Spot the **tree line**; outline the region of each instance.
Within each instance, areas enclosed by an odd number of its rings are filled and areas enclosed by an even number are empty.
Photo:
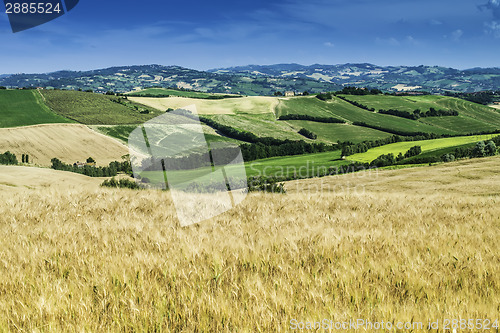
[[[341,147],[342,151],[341,156],[344,157],[359,153],[363,153],[369,150],[369,149],[393,143],[429,140],[447,137],[452,137],[452,135],[448,135],[444,134],[442,135],[430,133],[421,133],[420,135],[410,136],[404,136],[394,135],[388,138],[380,139],[369,141],[364,141],[360,143],[355,144],[351,142],[339,142],[339,146]]]
[[[395,109],[383,110],[385,109],[379,109],[378,113],[391,115],[395,116],[409,119],[413,120],[417,120],[424,117],[430,117],[453,116],[457,116],[459,115],[458,111],[454,110],[443,110],[441,109],[437,110],[431,107],[429,111],[423,112],[419,109],[414,110],[413,112],[403,111]]]
[[[463,99],[471,102],[480,104],[485,105],[492,104],[492,103],[500,100],[500,91],[480,91],[482,92],[464,93],[459,92],[455,93],[449,92],[445,92],[446,96],[454,97]]]
[[[399,153],[397,157],[396,156],[395,158],[393,153],[386,154],[378,156],[377,158],[370,163],[370,167],[376,167],[378,168],[392,165],[397,164],[405,159],[421,154],[422,151],[421,146],[414,146],[409,149],[405,154]]]
[[[382,91],[378,89],[360,88],[353,86],[347,86],[342,89],[342,90],[335,92],[336,95],[340,94],[349,95],[378,95],[383,93]]]
[[[322,143],[308,143],[302,140],[298,141],[285,140],[282,144],[276,145],[265,145],[261,143],[251,144],[244,144],[240,146],[243,158],[245,162],[266,158],[284,156],[290,156],[307,154],[318,153],[337,150],[340,149],[338,145],[329,145]]]
[[[301,128],[298,132],[300,134],[305,137],[313,140],[317,139],[317,135],[313,132],[305,128]]]
[[[373,112],[375,111],[375,108],[370,108],[367,106],[361,103],[354,101],[352,101],[342,96],[339,95],[335,96],[343,100],[352,105],[357,107],[368,111]]]
[[[86,165],[82,167],[80,167],[75,164],[66,164],[57,158],[53,158],[51,161],[51,168],[55,170],[67,171],[82,174],[91,177],[109,177],[116,176],[119,172],[123,172],[128,174],[132,173],[131,165],[129,161],[118,162],[118,161],[111,162],[107,167],[99,167],[90,165]],[[90,160],[91,158],[87,159]]]
[[[317,117],[308,115],[292,114],[286,114],[288,115],[284,115],[280,116],[278,120],[304,120],[323,123],[342,123],[340,124],[347,123],[345,122],[347,121],[332,117]]]

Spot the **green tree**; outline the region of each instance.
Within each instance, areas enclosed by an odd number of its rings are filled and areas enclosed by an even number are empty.
[[[486,144],[485,149],[485,153],[487,156],[491,156],[496,155],[497,150],[497,146],[496,145],[493,141],[490,141]]]
[[[486,146],[484,142],[485,141],[481,141],[477,143],[472,152],[472,156],[475,157],[481,157],[485,156],[485,150]]]

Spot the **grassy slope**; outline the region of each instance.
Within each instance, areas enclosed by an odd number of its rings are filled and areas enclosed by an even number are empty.
[[[13,127],[33,125],[47,123],[70,123],[72,121],[54,113],[44,104],[38,91],[28,90],[0,90],[0,127]]]
[[[222,124],[230,126],[240,130],[251,132],[260,137],[272,137],[280,139],[300,140],[311,141],[305,138],[301,135],[297,133],[298,129],[285,122],[277,121],[276,120],[273,114],[251,115],[237,114],[239,115],[214,115],[208,116],[211,118]]]
[[[106,135],[110,136],[119,140],[125,143],[128,143],[129,136],[132,131],[138,127],[135,125],[113,125],[109,126],[93,126],[96,130]],[[216,142],[221,141],[238,143],[239,141],[219,135],[211,128],[203,124],[202,125],[203,131],[204,131],[207,142]]]
[[[150,88],[134,92],[128,93],[127,96],[134,96],[138,97],[146,95],[153,96],[174,96],[192,98],[208,98],[212,96],[219,96],[223,94],[213,94],[194,91],[184,91],[172,89],[158,88]]]
[[[380,114],[364,110],[354,106],[338,98],[325,102],[313,97],[307,97],[303,98],[295,98],[281,102],[278,107],[277,114],[303,114],[322,117],[334,117],[342,119],[348,122],[361,122],[394,130],[410,132],[425,132],[441,134],[449,134],[454,133],[454,131],[407,119],[388,115]]]
[[[385,115],[367,111],[354,106],[338,98],[325,102],[311,96],[285,99],[254,97],[216,101],[181,98],[131,98],[131,100],[162,110],[169,108],[177,108],[192,104],[197,105],[198,113],[210,116],[224,124],[243,130],[248,130],[260,136],[272,136],[277,138],[302,139],[296,132],[303,126],[319,135],[319,140],[331,142],[342,141],[350,141],[357,142],[382,138],[390,135],[385,132],[356,127],[342,127],[336,124],[326,124],[298,121],[275,121],[271,113],[275,113],[277,117],[288,114],[296,114],[309,115],[317,117],[334,117],[343,119],[349,123],[356,122],[362,122],[391,130],[409,132],[424,132],[440,134],[466,134],[472,132],[490,131],[496,129],[495,121],[500,121],[500,114],[493,109],[447,97],[435,96],[407,97],[385,96],[349,96],[347,97],[369,105],[373,104],[381,108],[396,108],[412,110],[419,108],[424,111],[432,107],[437,109],[444,108],[453,108],[460,112],[460,117],[447,117],[427,118],[416,121],[389,115]]]
[[[427,111],[432,107],[436,109],[443,108],[437,102],[439,99],[448,97],[436,96],[401,96],[379,95],[365,95],[361,96],[351,95],[341,95],[351,101],[355,101],[365,105],[376,109],[377,111],[381,109],[399,109],[397,110],[412,112],[416,109],[420,109],[422,112]]]
[[[112,99],[116,97],[84,92],[74,91],[48,90],[44,90],[42,93],[46,100],[47,105],[56,113],[83,124],[92,125],[105,124],[103,125],[135,124],[142,123],[158,115],[163,113],[155,110],[149,114],[141,114],[136,110],[131,107],[113,102]]]
[[[336,124],[322,123],[310,121],[297,120],[289,121],[285,121],[299,128],[305,128],[313,132],[318,135],[318,139],[334,143],[338,141],[345,141],[347,140],[356,143],[368,140],[375,140],[385,138],[391,136],[391,134],[369,128],[347,124]]]
[[[432,140],[405,142],[396,143],[374,148],[373,148],[364,153],[355,154],[347,157],[349,160],[361,162],[370,162],[377,158],[380,155],[392,153],[396,156],[401,152],[403,154],[414,146],[421,146],[423,152],[435,150],[443,148],[459,146],[469,143],[490,139],[498,134],[496,135],[466,136],[462,137],[444,138]]]
[[[436,109],[440,109],[455,110],[459,112],[459,116],[455,117],[437,117],[421,118],[419,122],[435,126],[444,130],[464,134],[483,131],[492,131],[500,128],[500,113],[492,108],[481,105],[456,98],[430,95],[428,96],[388,96],[384,95],[350,96],[344,96],[350,100],[356,101],[369,107],[373,107],[377,110],[382,109],[396,109],[411,112],[416,109],[420,109],[423,112],[427,111],[432,107]]]
[[[500,159],[496,157],[432,167],[380,172],[376,175],[357,178],[352,175],[317,179],[296,191],[288,183],[289,195],[253,193],[237,208],[198,225],[182,229],[178,224],[170,194],[162,192],[101,189],[43,189],[0,192],[0,244],[2,251],[0,286],[4,297],[0,298],[0,326],[7,331],[35,331],[45,326],[55,331],[143,331],[270,332],[287,331],[292,318],[304,320],[364,318],[376,322],[425,322],[441,318],[482,318],[497,319],[500,300],[500,273],[498,240],[500,236],[499,174]],[[318,193],[321,184],[331,185],[326,192]],[[57,184],[57,175],[51,178]]]
[[[330,167],[333,167],[350,164],[350,161],[340,159],[340,151],[329,152],[312,154],[295,156],[276,157],[249,162],[245,164],[246,173],[248,177],[256,176],[279,177],[296,174],[303,177],[313,177],[326,170]],[[173,177],[175,174],[176,180],[194,178],[212,171],[213,170],[206,169],[191,170],[179,172],[169,172]],[[147,171],[140,174],[144,177],[146,177],[155,182],[163,182],[163,172]]]

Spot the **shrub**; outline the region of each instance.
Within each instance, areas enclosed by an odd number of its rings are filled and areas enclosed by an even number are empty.
[[[104,187],[121,188],[136,189],[141,189],[141,187],[135,181],[127,180],[129,179],[124,179],[116,180],[114,177],[105,181],[100,185]]]
[[[307,138],[314,140],[317,139],[317,135],[311,131],[305,128],[303,128],[297,132]]]

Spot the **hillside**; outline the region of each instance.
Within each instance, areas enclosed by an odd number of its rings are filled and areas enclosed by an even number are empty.
[[[380,66],[366,63],[356,64],[347,63],[336,65],[324,65],[316,64],[308,66],[296,64],[255,65],[216,69],[210,70],[210,72],[228,75],[232,74],[241,75],[255,75],[259,77],[269,77],[307,79],[315,79],[321,82],[343,85],[364,86],[386,90],[398,91],[417,90],[424,90],[432,92],[457,91],[462,92],[472,92],[486,90],[498,90],[500,86],[500,68],[477,68],[464,70],[435,66]]]
[[[143,97],[128,97],[128,100],[154,108],[158,110],[176,109],[192,105],[196,105],[198,113],[207,115],[212,114],[260,114],[269,113],[274,114],[275,108],[279,102],[278,98],[272,97],[251,96],[251,97],[225,99],[219,100],[212,100],[193,98],[173,97],[165,98]]]
[[[312,193],[321,192],[325,193],[341,191],[346,191],[353,194],[361,194],[370,193],[377,195],[391,194],[405,196],[412,195],[424,197],[455,195],[456,199],[472,196],[483,198],[491,196],[497,198],[500,194],[500,156],[495,157],[465,160],[430,166],[426,165],[418,167],[393,170],[371,170],[358,173],[338,176],[292,181],[286,183],[285,187],[289,193]]]
[[[64,190],[75,190],[96,189],[102,182],[103,178],[92,178],[80,174],[69,172],[58,171],[46,168],[41,168],[17,166],[0,166],[0,192],[11,194],[14,193],[22,192],[28,189],[34,191],[45,190],[49,188],[57,191]]]
[[[251,95],[271,95],[277,91],[292,91],[299,92],[308,91],[313,93],[338,90],[343,86],[352,85],[361,87],[365,86],[390,91],[425,90],[431,92],[442,93],[446,91],[465,92],[474,92],[486,90],[498,90],[500,86],[500,68],[477,68],[464,70],[435,66],[381,66],[370,64],[347,64],[335,65],[313,65],[307,66],[295,64],[253,65],[200,71],[176,66],[151,65],[114,67],[81,72],[71,71],[62,71],[44,74],[17,74],[0,76],[0,86],[16,87],[50,87],[60,89],[91,89],[98,92],[114,91],[124,93],[153,87],[164,88],[179,88],[211,93]]]
[[[202,99],[215,99],[232,98],[236,98],[241,97],[241,95],[225,94],[207,93],[198,91],[181,89],[154,88],[148,88],[146,89],[140,90],[127,93],[127,96],[144,97],[182,97]]]
[[[7,329],[31,331],[45,325],[56,331],[97,330],[234,332],[239,331],[276,331],[276,327],[287,327],[293,318],[300,320],[360,318],[388,322],[426,322],[431,318],[497,318],[500,299],[498,248],[500,207],[498,198],[500,159],[497,157],[408,170],[381,171],[376,175],[350,175],[306,181],[308,188],[294,192],[288,183],[288,195],[253,193],[235,209],[196,226],[181,229],[175,217],[175,208],[168,193],[156,191],[135,191],[92,187],[26,188],[25,172],[34,170],[0,167],[0,181],[13,184],[0,186],[0,244],[2,251],[0,286],[4,296],[0,300],[0,324]],[[59,184],[67,174],[44,170],[40,177]],[[319,182],[337,186],[318,194]],[[353,190],[354,185],[365,186],[365,192]],[[14,175],[13,179],[5,178],[4,173]]]
[[[39,91],[35,90],[0,90],[0,127],[11,127],[32,125],[48,123],[70,123],[72,121],[51,111],[45,104]]]
[[[103,95],[101,94],[77,91],[45,90],[40,90],[44,98],[44,102],[56,113],[60,115],[86,125],[106,125],[137,124],[142,123],[152,118],[161,114],[161,113],[130,103],[120,97]]]
[[[404,135],[412,135],[416,133],[427,133],[439,135],[465,135],[482,132],[492,132],[500,129],[500,112],[492,108],[452,97],[438,96],[404,96],[370,95],[363,96],[341,95],[328,100],[322,101],[314,96],[298,97],[248,97],[213,100],[179,97],[158,98],[150,97],[127,97],[132,102],[142,104],[160,111],[180,108],[190,105],[196,105],[198,113],[212,119],[221,124],[232,127],[238,130],[250,132],[260,137],[272,137],[280,139],[308,140],[297,132],[304,127],[316,134],[318,142],[334,143],[346,141],[357,143],[362,141],[383,139],[395,134]],[[417,108],[424,113],[433,108],[437,110],[456,111],[458,116],[433,116],[411,119],[379,112],[381,108],[412,112]],[[334,118],[345,122],[345,124],[323,122],[319,120],[278,120],[282,117],[299,115],[317,118]],[[374,111],[369,111],[350,102],[356,102],[375,109]]]
[[[28,154],[30,158],[31,163],[44,166],[50,166],[52,158],[57,158],[64,162],[73,164],[78,161],[83,161],[90,157],[94,158],[99,166],[105,166],[114,161],[122,161],[121,157],[129,152],[127,147],[116,140],[93,131],[84,125],[74,124],[48,124],[25,127],[11,128],[0,129],[0,152],[9,151],[17,155],[19,162],[22,154]]]
[[[276,91],[283,91],[287,90],[319,92],[332,90],[336,90],[340,87],[336,84],[322,82],[312,79],[274,78],[257,77],[253,75],[237,75],[217,74],[174,66],[147,65],[143,66],[132,66],[114,67],[83,72],[65,71],[43,74],[15,74],[0,78],[0,86],[15,87],[44,87],[75,90],[79,88],[84,90],[91,89],[97,92],[106,92],[110,90],[123,93],[152,87],[189,89],[212,93],[251,95],[271,95]]]

